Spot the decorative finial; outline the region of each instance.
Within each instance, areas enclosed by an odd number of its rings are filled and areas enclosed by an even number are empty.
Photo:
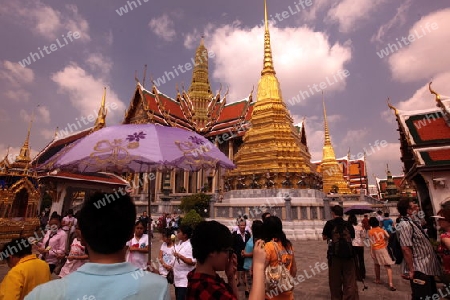
[[[97,119],[93,129],[95,131],[102,128],[106,125],[106,117],[107,113],[106,104],[106,87],[104,87],[104,91],[101,103],[101,106],[100,106]]]
[[[429,84],[429,89],[430,93],[435,95],[435,98],[436,102],[439,102],[441,99],[440,95],[431,88],[432,82],[432,80]]]
[[[263,69],[261,73],[261,75],[268,74],[275,74],[275,71],[273,65],[272,54],[271,49],[270,36],[268,20],[267,4],[267,0],[264,0],[265,18],[265,26],[264,47],[264,60]]]
[[[143,87],[145,87],[145,83],[147,70],[147,64],[144,65],[143,77],[143,81],[142,83]]]
[[[330,137],[328,124],[327,119],[326,109],[324,99],[323,90],[322,92],[322,98],[323,106],[324,122],[325,140],[325,145],[331,145],[331,141]]]
[[[59,128],[57,125],[54,135],[54,139],[55,141],[58,137],[58,134]]]
[[[33,109],[28,129],[27,136],[23,145],[18,156],[16,157],[16,161],[19,162],[23,162],[28,163],[30,160],[31,162],[30,153],[30,149],[29,144],[30,134],[33,122],[34,121],[35,109]],[[41,106],[38,103],[37,107]]]
[[[265,16],[264,14],[265,18],[264,16],[265,24],[265,31],[268,31],[269,30],[268,25],[268,17],[267,6],[267,2],[268,1],[264,0],[264,8],[265,12],[264,10]]]
[[[390,109],[394,111],[395,115],[398,116],[398,112],[397,108],[396,108],[390,103],[390,99],[388,96],[387,100],[387,104]]]

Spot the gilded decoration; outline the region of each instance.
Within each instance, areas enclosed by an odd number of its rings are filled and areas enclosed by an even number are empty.
[[[294,187],[296,182],[298,188],[319,188],[321,184],[320,175],[315,173],[315,169],[310,162],[311,157],[307,148],[306,144],[302,144],[300,134],[293,124],[293,120],[282,98],[282,94],[273,64],[267,16],[267,7],[265,3],[265,24],[263,68],[257,91],[257,100],[254,105],[251,120],[251,127],[245,134],[243,138],[243,144],[235,156],[236,169],[227,173],[227,188],[234,189],[260,186],[264,188],[271,188]]]

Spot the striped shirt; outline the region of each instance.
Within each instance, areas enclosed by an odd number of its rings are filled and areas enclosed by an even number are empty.
[[[414,271],[418,271],[430,276],[435,275],[437,276],[441,274],[441,268],[436,254],[428,238],[415,222],[414,224],[411,218],[406,217],[401,220],[397,227],[397,232],[400,244],[402,247],[407,246],[412,248],[413,264]]]

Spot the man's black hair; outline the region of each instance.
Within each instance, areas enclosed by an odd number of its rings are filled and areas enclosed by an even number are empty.
[[[397,209],[400,215],[403,216],[407,216],[407,211],[410,207],[410,203],[414,200],[405,198],[406,199],[401,199],[397,204]]]
[[[254,220],[251,227],[252,230],[253,240],[255,244],[256,240],[261,239],[264,237],[263,226],[263,222],[260,220]]]
[[[281,219],[279,217],[275,216],[270,216],[265,219],[263,223],[263,233],[265,242],[269,242],[273,239],[275,238],[279,240],[282,244],[285,249],[290,249],[292,248],[292,244],[287,238],[283,230],[282,223]]]
[[[191,238],[193,231],[192,227],[188,225],[181,225],[179,228],[179,229],[182,233],[187,235],[188,239]]]
[[[194,259],[195,257],[199,263],[204,263],[207,258],[209,254],[226,250],[231,249],[232,245],[232,236],[228,228],[224,225],[216,221],[203,221],[195,227],[191,240],[193,255]]]
[[[343,215],[343,208],[339,205],[334,205],[331,209],[332,212],[337,216],[342,217]]]
[[[53,212],[49,220],[49,221],[52,220],[56,219],[57,220],[60,222],[62,221],[62,219],[61,215],[57,214],[55,211],[54,214]]]
[[[372,227],[379,227],[380,223],[376,217],[370,217],[369,220],[369,225]]]
[[[135,223],[136,211],[135,205],[128,194],[124,195],[119,195],[118,193],[110,194],[101,193],[97,192],[90,197],[84,204],[80,212],[78,222],[83,238],[92,250],[101,254],[113,254],[123,249],[126,243],[133,236]]]
[[[173,231],[169,228],[165,228],[161,231],[163,232],[161,233],[163,237],[170,238],[171,238],[172,232]]]
[[[261,216],[262,221],[264,222],[264,221],[269,214],[270,216],[270,212],[264,212]]]
[[[389,212],[385,212],[384,215],[384,217],[389,217]]]
[[[4,245],[2,251],[2,257],[4,257],[8,258],[11,256],[22,258],[28,255],[32,254],[32,247],[28,240],[24,238],[17,238],[13,239]]]

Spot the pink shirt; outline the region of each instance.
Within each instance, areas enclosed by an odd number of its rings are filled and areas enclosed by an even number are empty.
[[[45,248],[46,242],[50,239],[49,243],[47,244],[50,248],[49,252],[45,256],[45,261],[49,264],[56,264],[58,261],[57,255],[64,255],[66,246],[67,236],[66,232],[65,232],[61,229],[59,229],[55,235],[50,238],[50,234],[51,234],[51,230],[47,231],[42,242],[38,243],[38,246],[41,247]]]

